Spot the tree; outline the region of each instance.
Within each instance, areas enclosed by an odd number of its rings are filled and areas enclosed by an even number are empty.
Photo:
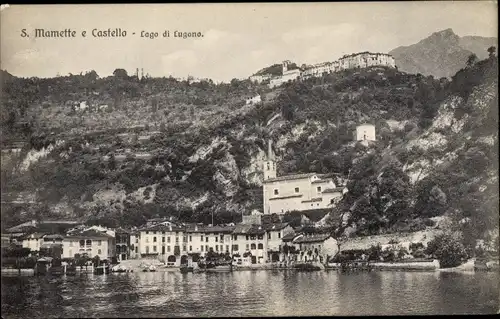
[[[462,243],[453,236],[449,234],[442,234],[437,236],[429,242],[425,253],[434,257],[438,259],[442,268],[446,268],[453,267],[460,265],[467,256],[465,248]]]
[[[496,47],[494,46],[492,46],[488,48],[487,51],[489,53],[489,57],[491,58],[494,57],[496,51]]]
[[[469,68],[473,66],[477,63],[478,59],[477,55],[473,53],[474,54],[469,55],[468,59],[467,60],[467,67],[469,67]]]
[[[113,73],[113,74],[115,77],[124,79],[128,77],[127,71],[124,69],[115,69]]]

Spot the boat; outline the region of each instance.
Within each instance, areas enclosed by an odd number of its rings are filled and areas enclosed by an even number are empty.
[[[122,273],[127,272],[127,268],[125,266],[121,265],[116,265],[112,267],[111,271],[115,273]]]
[[[77,271],[76,266],[74,265],[69,265],[68,267],[67,265],[66,271],[66,275],[71,276],[75,276]]]
[[[96,275],[109,274],[110,270],[109,266],[106,264],[107,265],[96,266],[94,269],[94,274]]]
[[[150,273],[151,272],[155,272],[156,270],[156,266],[152,265],[151,265],[148,267]]]

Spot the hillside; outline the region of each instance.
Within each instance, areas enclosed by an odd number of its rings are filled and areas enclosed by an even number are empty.
[[[421,228],[428,218],[445,214],[464,220],[472,233],[482,237],[486,230],[498,224],[498,173],[497,57],[491,57],[459,71],[451,81],[404,73],[393,69],[379,68],[352,70],[288,84],[272,90],[244,81],[233,80],[230,84],[196,83],[179,82],[173,79],[99,78],[89,74],[50,79],[13,79],[4,84],[4,103],[9,136],[12,140],[25,138],[26,144],[19,153],[2,152],[2,197],[31,198],[35,205],[26,201],[2,203],[2,227],[35,217],[68,218],[86,217],[91,221],[111,225],[139,225],[152,216],[176,215],[183,220],[209,223],[213,211],[216,222],[240,221],[241,215],[262,207],[261,166],[267,138],[272,138],[279,161],[278,174],[297,172],[340,173],[349,178],[349,194],[331,214],[331,221],[346,220],[346,225],[332,224],[338,233],[372,234]],[[366,145],[351,141],[356,124],[371,122],[377,125],[377,143]],[[245,99],[257,93],[261,94],[263,103],[245,105]],[[80,109],[83,100],[89,108]],[[109,105],[103,110],[94,106]],[[24,129],[19,129],[19,123],[25,123]]]
[[[498,38],[488,38],[476,36],[470,36],[460,37],[454,33],[451,28],[435,33],[413,45],[398,47],[388,53],[394,57],[399,70],[410,73],[428,75],[432,75],[437,78],[444,77],[451,77],[465,65],[469,56],[473,53],[477,55],[479,59],[484,59],[488,57],[487,49],[492,46],[497,46]]]

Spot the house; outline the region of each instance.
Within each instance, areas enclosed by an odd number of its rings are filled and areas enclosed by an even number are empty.
[[[271,224],[264,224],[263,227],[266,232],[267,242],[267,247],[266,251],[268,256],[267,255],[267,260],[270,260],[272,262],[280,261],[280,257],[281,255],[283,242],[282,239],[287,235],[294,232],[293,228],[287,223],[273,223]]]
[[[337,254],[339,250],[337,240],[333,238],[330,234],[305,234],[297,236],[293,241],[293,244],[301,251],[300,260],[303,261],[318,260],[316,261],[324,262]]]
[[[43,256],[55,258],[60,258],[64,257],[63,254],[63,244],[64,236],[59,234],[49,234],[43,236],[43,241],[40,246],[39,251],[40,256]]]
[[[79,232],[71,232],[65,237],[63,237],[62,244],[62,258],[73,258],[77,255],[86,255],[90,258],[97,256],[102,260],[108,259],[108,260],[115,256],[116,249],[114,237],[106,233],[92,229]]]
[[[129,258],[130,258],[134,259],[139,257],[140,256],[139,249],[139,242],[140,232],[134,229],[130,231],[130,245]]]
[[[232,226],[209,226],[204,228],[205,238],[205,252],[212,251],[218,253],[231,253],[231,245],[232,247],[231,235],[236,227]]]
[[[236,225],[232,233],[232,253],[233,257],[250,257],[252,264],[262,264],[267,262],[267,247],[266,232],[262,225],[250,225],[240,224]]]
[[[28,234],[22,237],[22,247],[24,248],[28,248],[33,252],[39,252],[41,247],[44,242],[43,237],[46,233],[35,232],[34,233]]]
[[[130,231],[120,228],[116,229],[115,230],[115,235],[116,253],[116,257],[117,257],[119,261],[129,259],[130,255],[130,249],[131,241]]]
[[[138,241],[138,252],[141,257],[157,259],[167,263],[167,265],[176,266],[180,265],[181,257],[184,256],[187,258],[187,238],[185,235],[184,228],[173,224],[167,225],[162,223],[151,226],[147,226],[138,230],[139,234]]]
[[[344,187],[337,187],[332,178],[324,175],[315,173],[296,174],[281,176],[277,176],[276,171],[276,163],[274,159],[274,154],[272,150],[271,142],[269,139],[267,159],[264,162],[263,198],[264,206],[263,208],[264,214],[283,214],[289,211],[300,211],[314,209],[322,209],[334,207],[343,194]]]
[[[361,124],[363,125],[359,125],[356,127],[355,136],[355,140],[358,141],[376,141],[376,139],[375,126],[371,124]]]

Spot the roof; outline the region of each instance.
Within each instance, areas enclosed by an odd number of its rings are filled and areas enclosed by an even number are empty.
[[[129,234],[133,232],[130,230],[125,229],[120,227],[121,228],[116,228],[115,231],[116,234],[120,233]]]
[[[158,224],[156,225],[148,226],[138,229],[138,231],[157,231],[168,232],[173,231],[175,232],[182,231],[185,229],[183,228],[175,225],[169,226],[171,225],[166,225]]]
[[[282,239],[283,242],[289,242],[293,240],[296,236],[297,236],[299,235],[293,232],[291,233],[289,233],[283,236]]]
[[[342,193],[344,189],[344,187],[334,187],[336,188],[331,188],[323,190],[322,194],[323,193]]]
[[[260,225],[247,225],[239,224],[241,225],[236,225],[233,232],[235,234],[255,235],[262,235],[266,232],[265,231],[264,227]]]
[[[64,236],[59,234],[47,234],[49,235],[45,235],[44,238],[45,239],[64,239]]]
[[[295,240],[294,239],[294,243],[305,243],[322,242],[326,240],[332,236],[329,234],[313,234],[315,235],[305,236],[305,235],[300,237]]]
[[[313,184],[326,183],[327,183],[333,180],[330,178],[323,178],[321,179],[310,182]]]
[[[210,226],[206,226],[204,229],[204,232],[207,233],[231,233],[234,231],[235,227],[236,226],[220,226],[216,225],[211,227]]]
[[[271,224],[266,224],[262,225],[263,229],[267,231],[278,231],[283,229],[287,227],[288,225],[288,223],[269,223]]]
[[[289,180],[302,179],[309,178],[316,175],[317,176],[319,177],[323,175],[315,173],[314,173],[306,173],[302,174],[296,174],[280,176],[275,178],[271,178],[263,181],[263,183],[267,183],[281,181]]]
[[[114,238],[114,237],[104,232],[102,232],[95,230],[91,229],[81,232],[75,232],[68,235],[67,237],[72,238],[86,238],[90,237],[107,238]]]
[[[293,216],[299,216],[303,215],[310,219],[311,221],[316,222],[320,220],[327,214],[332,210],[329,208],[320,208],[318,209],[313,209],[301,211],[293,211],[288,213]]]
[[[283,199],[294,198],[298,198],[304,196],[301,194],[297,194],[299,195],[290,195],[286,196],[276,197],[269,198],[269,200],[278,200]]]
[[[38,239],[42,238],[45,234],[46,233],[37,232],[33,232],[35,233],[27,234],[24,236],[23,235],[23,239],[31,238]]]
[[[36,227],[36,221],[29,221],[12,227],[7,229],[6,232],[9,233],[13,233],[21,231],[26,228],[31,228]]]

